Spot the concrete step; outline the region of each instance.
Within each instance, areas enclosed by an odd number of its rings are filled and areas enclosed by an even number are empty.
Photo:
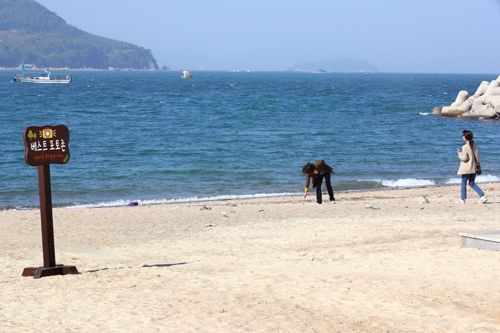
[[[468,248],[474,248],[492,250],[500,250],[500,231],[481,231],[477,232],[460,232],[459,235],[461,238],[461,247]]]

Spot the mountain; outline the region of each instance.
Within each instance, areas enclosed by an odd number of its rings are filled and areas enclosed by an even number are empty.
[[[324,69],[330,72],[378,72],[378,68],[367,61],[354,59],[355,58],[337,58],[333,59],[327,59],[319,61],[313,62],[301,62],[290,68],[301,70],[311,70]]]
[[[156,70],[158,66],[150,50],[129,43],[97,36],[83,31],[69,24],[64,20],[34,0],[0,0],[0,65],[7,67],[13,67],[23,63],[29,63],[40,67],[60,67],[106,69],[111,67],[121,69],[141,69]]]

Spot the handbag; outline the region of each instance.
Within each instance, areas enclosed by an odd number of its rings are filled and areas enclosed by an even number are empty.
[[[476,175],[480,175],[482,174],[481,165],[479,164],[477,164],[477,160],[474,153],[473,149],[471,148],[472,153],[474,157],[474,159],[477,165],[476,168]]]

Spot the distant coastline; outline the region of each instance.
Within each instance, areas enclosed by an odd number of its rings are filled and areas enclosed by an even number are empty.
[[[86,68],[68,68],[64,67],[60,68],[45,67],[43,68],[25,69],[24,72],[37,72],[42,71],[46,69],[50,71],[149,71],[153,72],[158,71],[164,71],[166,70],[144,69],[135,69],[131,68],[115,69],[108,69]],[[2,71],[20,71],[19,67],[0,67],[1,72]]]
[[[89,68],[75,68],[63,67],[59,68],[51,67],[38,67],[36,68],[25,69],[23,72],[37,72],[46,70],[59,72],[64,71],[99,71],[103,72],[124,71],[147,72],[177,72],[185,70],[183,69],[147,69],[125,68],[113,68],[109,69]],[[355,71],[331,71],[319,72],[316,70],[305,70],[297,69],[293,70],[287,69],[281,70],[265,70],[241,71],[241,72],[247,73],[248,72],[278,72],[301,73],[327,74],[330,73],[356,73],[367,74],[367,72],[363,70]],[[239,71],[222,69],[189,69],[189,71],[212,72],[232,72],[239,73]],[[21,72],[21,71],[18,66],[13,67],[0,67],[0,71],[12,71]]]

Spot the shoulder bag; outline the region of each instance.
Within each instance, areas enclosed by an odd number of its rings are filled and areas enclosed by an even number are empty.
[[[476,175],[480,175],[482,174],[481,165],[477,163],[477,160],[474,153],[473,147],[471,147],[471,150],[474,157],[474,159],[476,162]]]

